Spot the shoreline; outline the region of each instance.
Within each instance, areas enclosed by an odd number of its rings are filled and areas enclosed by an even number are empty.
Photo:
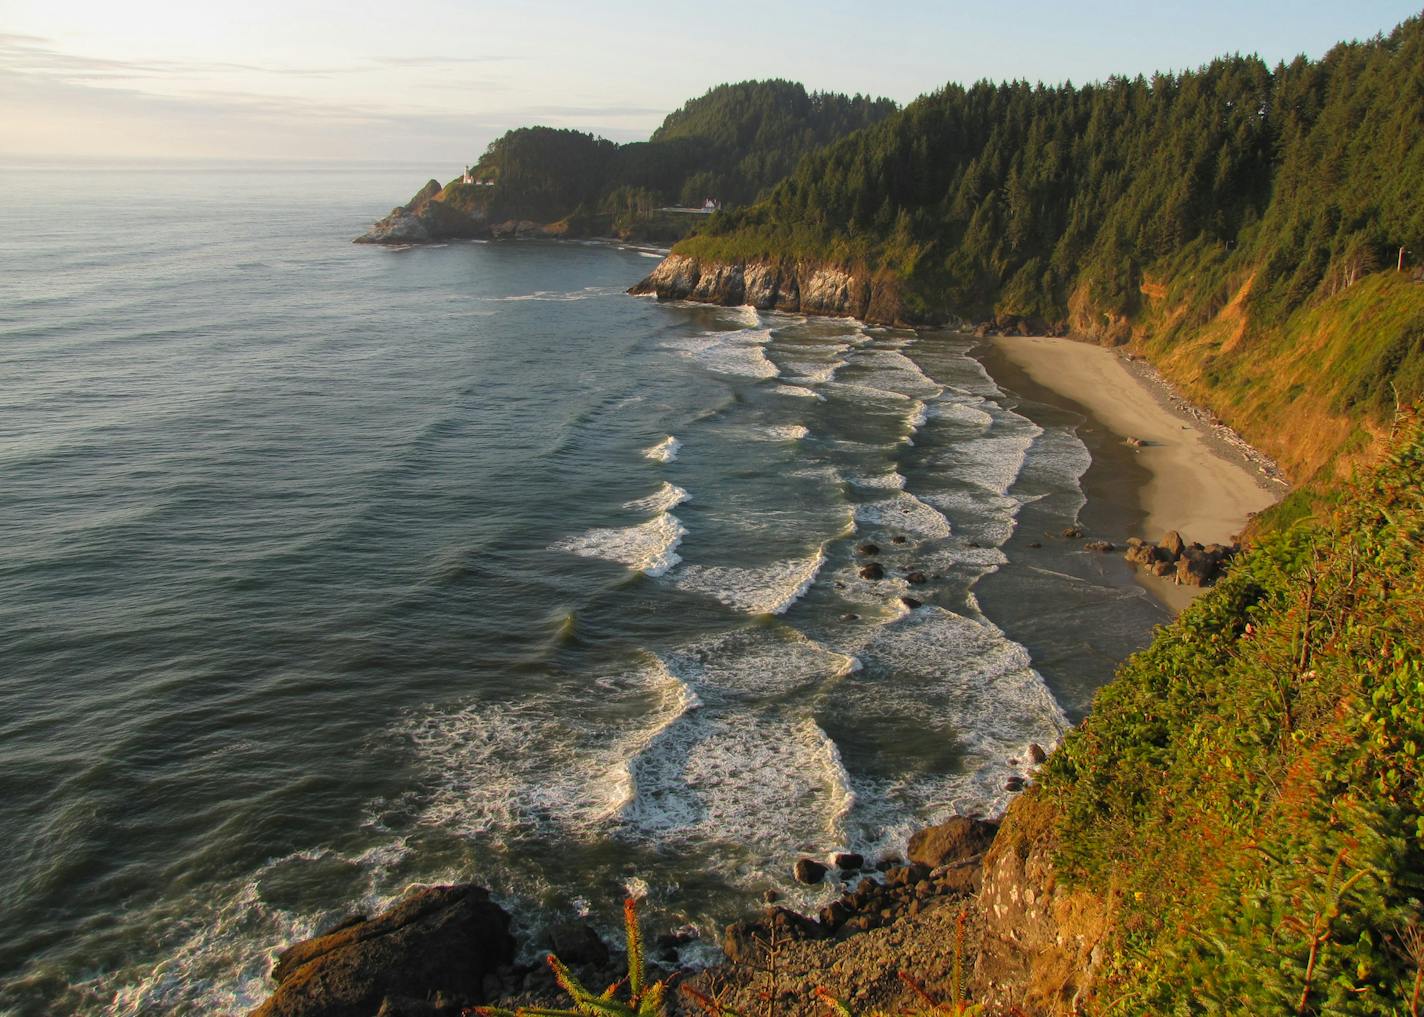
[[[1071,339],[1036,337],[992,337],[979,352],[991,375],[1025,397],[1072,409],[1090,421],[1085,440],[1098,433],[1109,440],[1088,441],[1095,465],[1101,461],[1106,468],[1085,478],[1085,491],[1108,512],[1103,522],[1127,527],[1123,532],[1102,534],[1119,545],[1132,535],[1156,541],[1173,529],[1191,542],[1232,544],[1254,514],[1275,504],[1288,491],[1273,463],[1207,414],[1178,395],[1151,366],[1109,349]],[[1131,568],[1138,585],[1177,614],[1199,595],[1203,588],[1177,585]]]

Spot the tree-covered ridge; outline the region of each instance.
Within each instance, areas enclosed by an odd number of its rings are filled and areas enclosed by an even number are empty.
[[[1116,341],[1150,335],[1158,354],[1198,333],[1228,308],[1235,328],[1196,349],[1175,379],[1227,417],[1260,409],[1218,394],[1223,385],[1245,386],[1256,339],[1273,329],[1291,331],[1301,324],[1291,317],[1349,288],[1376,269],[1394,268],[1401,245],[1424,258],[1424,21],[1414,17],[1386,37],[1336,46],[1319,62],[1300,58],[1271,70],[1255,57],[1230,56],[1188,73],[1053,87],[1021,83],[951,85],[882,122],[809,156],[762,202],[720,217],[677,250],[707,259],[803,258],[894,275],[910,316],[934,319],[1014,315],[1070,325],[1077,333]],[[1361,367],[1353,389],[1375,408],[1420,394],[1417,360],[1424,349],[1424,319],[1401,307],[1379,363]],[[1308,393],[1314,415],[1357,412],[1337,398]],[[1296,474],[1309,474],[1329,456],[1305,456]],[[1282,422],[1263,422],[1252,436],[1266,440]]]
[[[754,200],[792,170],[805,155],[847,134],[877,122],[898,109],[891,100],[829,93],[808,93],[800,84],[773,79],[718,86],[669,115],[649,141],[620,145],[584,132],[544,127],[516,128],[492,142],[473,170],[476,185],[450,184],[443,199],[496,218],[511,216],[549,221],[576,213],[637,217],[669,205],[701,205],[709,196],[729,206]]]
[[[1302,58],[1271,71],[1257,57],[1226,57],[1196,71],[1075,87],[981,82],[968,88],[952,84],[880,124],[807,159],[765,202],[721,219],[694,248],[716,249],[718,237],[746,251],[775,255],[788,250],[895,267],[915,278],[925,299],[962,314],[994,310],[1064,318],[1077,285],[1087,280],[1105,310],[1125,314],[1135,309],[1144,270],[1192,244],[1204,244],[1235,265],[1265,265],[1260,290],[1299,300],[1356,257],[1378,266],[1401,244],[1424,244],[1424,209],[1417,195],[1424,163],[1424,30],[1414,18],[1385,38],[1337,46],[1319,63]]]
[[[1100,895],[1112,920],[1094,1012],[1391,1015],[1419,1013],[1424,992],[1424,428],[1405,425],[1383,467],[1347,486],[1336,516],[1269,537],[1235,564],[1229,576],[1128,662],[1096,698],[1091,716],[1049,760],[1038,796],[1058,813],[1052,832],[1060,874]]]

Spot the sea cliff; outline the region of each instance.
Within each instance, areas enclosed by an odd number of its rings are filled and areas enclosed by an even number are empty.
[[[708,261],[676,253],[665,258],[651,274],[628,291],[635,295],[654,295],[661,300],[684,300],[728,306],[750,305],[760,310],[855,318],[869,323],[906,326],[932,323],[912,318],[900,299],[899,288],[892,276],[797,260],[734,262]]]

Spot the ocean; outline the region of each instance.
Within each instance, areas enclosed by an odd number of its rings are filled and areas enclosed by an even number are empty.
[[[697,930],[684,961],[714,959],[718,931],[774,888],[810,908],[836,892],[793,884],[794,859],[844,850],[891,855],[915,828],[958,812],[989,816],[1007,804],[1007,778],[1028,773],[1028,745],[1052,746],[1123,657],[1168,616],[1129,579],[1125,565],[1059,536],[1084,515],[1091,421],[991,378],[971,337],[627,297],[657,254],[608,243],[462,242],[400,251],[352,245],[349,240],[428,175],[417,166],[194,165],[0,169],[6,237],[0,248],[0,817],[0,1014],[241,1014],[264,999],[274,950],[353,912],[372,912],[419,883],[472,880],[492,888],[531,950],[548,922],[579,918],[612,931],[625,893],[639,893],[651,928]]]

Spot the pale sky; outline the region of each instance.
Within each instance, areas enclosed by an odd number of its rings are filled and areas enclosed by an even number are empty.
[[[668,111],[720,82],[770,77],[795,79],[814,89],[885,95],[904,103],[949,81],[1018,78],[1055,82],[1194,67],[1227,52],[1258,53],[1270,63],[1302,53],[1318,57],[1337,41],[1370,37],[1419,12],[1419,1],[1201,0],[1191,3],[1018,0],[1014,2],[748,2],[733,0],[696,4],[410,0],[402,4],[347,0],[183,0],[0,0],[0,157],[402,160],[452,166],[475,159],[490,140],[510,127],[534,123],[573,127],[620,140],[645,139]]]

